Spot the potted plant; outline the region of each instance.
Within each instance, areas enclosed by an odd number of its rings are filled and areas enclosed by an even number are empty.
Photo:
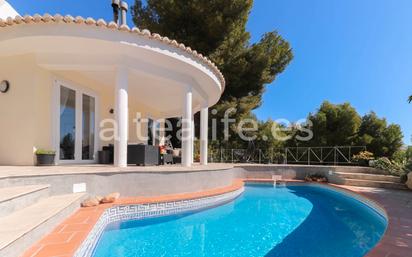
[[[49,150],[38,149],[35,153],[37,158],[37,165],[40,166],[49,166],[54,165],[55,155],[55,151]]]

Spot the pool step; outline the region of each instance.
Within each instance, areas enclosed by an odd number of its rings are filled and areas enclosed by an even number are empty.
[[[86,194],[80,193],[76,194],[72,194],[53,196],[43,199],[36,203],[30,206],[14,212],[7,216],[0,218],[0,256],[5,257],[12,257],[19,256],[25,250],[60,223],[67,217],[80,207],[80,203]]]
[[[369,187],[385,188],[392,189],[407,189],[406,185],[401,183],[394,182],[388,181],[365,180],[359,179],[347,179],[343,178],[343,183],[338,183],[340,184],[352,186]]]
[[[49,196],[50,185],[29,185],[25,186],[20,186],[12,187],[0,188],[0,218],[8,215],[15,211],[22,209],[39,201],[40,200]]]
[[[339,172],[335,172],[335,175],[345,179],[365,180],[380,181],[389,182],[400,183],[401,181],[399,177],[388,175],[375,174],[363,173],[351,173]]]

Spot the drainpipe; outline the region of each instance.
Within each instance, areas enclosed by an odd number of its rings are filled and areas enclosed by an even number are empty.
[[[119,12],[120,4],[120,0],[112,0],[113,16],[113,21],[117,24],[118,24],[119,18]]]
[[[128,5],[125,1],[121,1],[120,5],[121,11],[121,24],[119,25],[127,25],[127,17]]]

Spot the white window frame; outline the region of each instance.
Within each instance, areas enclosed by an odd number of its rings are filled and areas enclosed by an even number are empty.
[[[52,123],[53,131],[53,142],[56,152],[56,164],[94,164],[98,162],[97,157],[98,159],[97,153],[100,146],[99,137],[99,105],[99,97],[97,93],[70,81],[58,78],[54,78],[53,81],[52,117],[53,125]],[[60,160],[60,87],[62,86],[75,91],[76,95],[76,121],[75,156],[75,160]],[[87,95],[95,99],[95,121],[94,156],[94,160],[82,160],[82,141],[83,137],[82,116],[83,94]]]

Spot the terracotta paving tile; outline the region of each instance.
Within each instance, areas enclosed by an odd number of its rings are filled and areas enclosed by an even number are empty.
[[[382,249],[381,249],[376,248],[372,250],[369,254],[369,256],[378,257],[389,257],[390,253],[389,252]]]
[[[393,254],[401,256],[408,257],[412,256],[411,248],[405,247],[401,247],[398,245],[393,245],[389,243],[383,242],[376,247],[383,249],[391,254]],[[370,256],[369,254],[368,256]]]
[[[68,223],[86,223],[90,218],[90,216],[88,215],[84,215],[77,217],[77,216],[69,218],[68,221]]]
[[[76,232],[69,241],[69,243],[73,244],[74,245],[79,246],[86,238],[89,232],[90,231],[86,231],[82,232]]]
[[[57,243],[68,242],[74,235],[74,233],[70,232],[63,232],[61,233],[53,233],[48,235],[43,239],[40,241],[46,243],[46,242],[50,244],[53,243]]]
[[[151,203],[155,203],[171,201],[192,199],[201,197],[212,196],[236,190],[242,187],[244,183],[241,179],[233,181],[233,185],[223,188],[207,190],[208,191],[158,196],[156,197],[130,197],[118,199],[114,204],[102,204],[96,207],[81,208],[54,229],[50,234],[46,236],[28,250],[23,256],[26,257],[65,257],[72,256],[77,249],[81,244],[105,210],[116,205]]]
[[[52,233],[57,233],[62,231],[62,229],[67,225],[63,223],[61,224],[60,224],[55,228],[53,229]]]
[[[67,226],[61,231],[64,232],[73,232],[86,231],[90,231],[94,224],[79,224],[75,223],[77,224],[67,224]]]
[[[50,257],[62,255],[73,255],[76,249],[73,244],[67,243],[64,243],[60,244],[50,244],[46,245],[38,251],[35,255],[35,257]]]
[[[36,244],[38,245],[35,245],[28,249],[21,257],[31,257],[35,255],[42,247],[42,245],[40,244]]]

